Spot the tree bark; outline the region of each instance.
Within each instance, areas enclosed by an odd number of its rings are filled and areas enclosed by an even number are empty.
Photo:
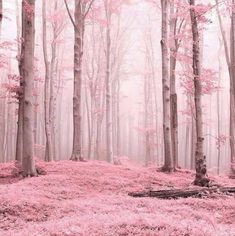
[[[235,118],[234,105],[235,95],[234,97],[235,92],[234,90],[235,84],[234,86],[235,74],[234,64],[235,60],[235,45],[234,47],[235,39],[235,14],[233,10],[232,13],[231,22],[230,43],[230,54],[229,52],[229,48],[227,40],[225,31],[223,26],[221,14],[218,5],[219,7],[219,1],[215,0],[216,6],[216,10],[219,22],[220,29],[223,41],[225,53],[225,56],[229,74],[230,80],[230,156],[231,162],[230,169],[231,175],[235,175],[235,130],[234,132],[235,126]],[[232,3],[234,6],[235,1],[233,0]]]
[[[18,68],[20,76],[20,84],[19,82],[20,89],[18,93],[18,104],[19,102],[18,109],[18,114],[17,129],[16,148],[16,161],[20,163],[22,162],[23,148],[23,116],[22,118],[23,112],[23,80],[22,61],[22,57],[23,57],[22,53],[23,53],[21,48],[20,45],[20,24],[19,9],[17,1],[16,0],[17,16],[16,21],[17,25],[17,29],[18,53],[17,57],[18,63]]]
[[[0,120],[0,160],[3,161],[4,159],[5,154],[4,151],[4,144],[5,128],[5,98],[0,100],[0,115],[1,113]],[[3,11],[3,7],[2,0],[0,0],[0,38],[1,40],[2,31],[2,27]]]
[[[168,1],[166,0],[161,0],[162,12],[162,37],[161,41],[162,57],[162,82],[163,104],[163,126],[164,148],[164,158],[165,156],[164,162],[163,171],[169,171],[169,172],[173,171],[172,149],[171,148],[171,133],[170,128],[171,124],[170,119],[170,84],[169,71],[169,59],[167,42],[168,40],[168,10],[169,12],[168,5]]]
[[[206,158],[204,155],[203,145],[204,141],[203,132],[202,107],[201,101],[202,95],[202,87],[200,79],[201,74],[200,51],[200,41],[198,27],[198,22],[196,14],[194,7],[195,7],[195,0],[190,0],[190,13],[192,30],[193,42],[193,63],[194,85],[194,98],[195,108],[196,130],[196,146],[195,157],[196,177],[193,184],[203,186],[208,186],[209,180],[207,177],[207,173]]]
[[[120,145],[121,141],[120,143],[121,139],[120,141],[121,134],[121,130],[120,113],[120,78],[118,75],[117,82],[117,101],[116,105],[117,113],[117,138],[116,140],[117,144],[116,142],[117,150],[117,156],[120,156],[121,152],[120,148],[122,147]]]
[[[51,44],[51,54],[50,73],[50,92],[49,111],[49,115],[51,134],[51,139],[53,151],[53,159],[56,160],[57,158],[57,152],[55,134],[56,136],[56,116],[55,118],[56,112],[56,107],[57,99],[55,90],[57,75],[57,63],[58,65],[57,56],[57,43],[56,41],[61,31],[58,31],[58,22],[55,21],[52,25],[53,31],[53,40]],[[58,9],[58,0],[54,1],[54,12],[57,13]]]
[[[153,190],[138,192],[133,192],[128,194],[129,196],[136,197],[153,197],[163,199],[169,199],[186,198],[196,196],[200,197],[203,195],[209,195],[209,194],[218,192],[219,193],[235,193],[235,187],[215,187],[211,188],[201,188],[183,189],[179,189],[159,190]]]
[[[42,9],[43,33],[42,38],[43,36],[43,51],[45,68],[45,72],[44,93],[44,118],[45,126],[46,142],[45,157],[45,161],[52,161],[54,158],[53,147],[51,129],[52,123],[51,125],[50,108],[50,83],[53,83],[49,80],[51,79],[50,74],[50,63],[48,58],[47,39],[47,35],[46,6],[46,0],[42,0]]]
[[[106,0],[105,3],[105,7],[107,23],[106,34],[106,79],[105,83],[106,89],[106,144],[107,160],[111,163],[113,163],[114,158],[113,153],[113,141],[112,112],[112,100],[111,102],[112,97],[111,93],[111,89],[110,64],[111,43],[110,28],[111,15],[109,11],[109,4],[108,0]]]
[[[170,50],[171,50],[170,61],[170,103],[171,109],[170,113],[171,119],[171,128],[170,126],[171,132],[171,141],[172,149],[173,167],[175,170],[178,166],[178,114],[177,103],[176,82],[176,78],[175,74],[176,66],[176,57],[177,49],[175,37],[176,31],[176,26],[177,22],[175,16],[174,17],[175,12],[174,1],[170,1],[170,11],[171,15],[170,24],[170,36],[172,43]]]
[[[220,107],[221,101],[220,94],[220,90],[217,90],[217,94],[216,92],[217,98],[217,133],[218,139],[221,135],[221,117],[220,119],[221,115]],[[221,83],[221,79],[222,65],[220,56],[222,51],[222,43],[220,40],[220,48],[218,56],[219,67],[218,82],[218,87],[220,87]],[[221,145],[219,141],[218,145],[217,150],[218,157],[217,155],[217,172],[218,176],[220,174],[220,170],[221,154]]]
[[[151,94],[150,89],[150,81],[149,76],[150,75],[146,74],[144,80],[144,123],[145,147],[145,166],[148,166],[152,164],[151,161],[151,151],[150,138],[150,134],[149,130],[150,126],[150,104],[150,98]],[[147,55],[146,58],[145,66],[145,70],[148,71],[149,55]],[[132,140],[130,136],[130,141]],[[132,145],[131,142],[130,145]],[[146,46],[147,48],[147,45]]]
[[[73,146],[71,160],[76,161],[81,161],[83,160],[82,153],[82,137],[81,132],[82,112],[81,101],[82,95],[81,97],[82,89],[82,70],[83,48],[83,44],[84,24],[84,20],[82,10],[82,5],[81,1],[75,1],[75,14],[74,12],[75,20],[75,28],[74,26],[75,34],[74,57],[74,82],[73,105]]]
[[[23,94],[23,154],[22,167],[24,176],[33,176],[37,175],[36,168],[35,169],[34,150],[33,127],[33,97],[34,75],[34,54],[35,32],[35,27],[34,23],[35,19],[35,0],[24,0],[22,6],[22,37],[24,40],[22,47],[22,60]]]
[[[230,172],[232,173],[230,174],[235,176],[235,14],[234,9],[232,9],[231,22],[230,44],[230,139],[231,159],[231,165]],[[232,7],[234,7],[235,5],[235,0],[232,0]]]
[[[1,35],[2,24],[3,14],[3,4],[2,0],[0,0],[0,37]]]

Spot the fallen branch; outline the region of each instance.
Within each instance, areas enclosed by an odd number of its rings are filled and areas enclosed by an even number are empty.
[[[151,190],[139,192],[132,192],[128,194],[129,196],[136,197],[154,197],[164,199],[168,199],[185,198],[195,196],[209,195],[209,194],[218,192],[221,193],[235,193],[235,187],[217,187],[213,188],[203,188],[183,189],[179,189],[159,190]]]

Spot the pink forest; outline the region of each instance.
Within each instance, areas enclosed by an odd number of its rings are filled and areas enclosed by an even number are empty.
[[[235,0],[0,0],[0,236],[235,236]]]

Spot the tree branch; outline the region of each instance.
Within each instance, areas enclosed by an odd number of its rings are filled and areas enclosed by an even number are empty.
[[[91,8],[93,3],[94,3],[95,0],[91,0],[87,9],[83,17],[83,19],[85,19]]]
[[[64,0],[64,1],[66,8],[67,11],[70,19],[75,29],[76,28],[77,30],[77,27],[71,13],[68,6],[67,0]]]

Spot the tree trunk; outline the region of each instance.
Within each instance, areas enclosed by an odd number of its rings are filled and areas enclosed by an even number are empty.
[[[55,89],[57,76],[57,63],[58,65],[57,56],[57,43],[56,41],[59,35],[57,23],[56,21],[52,26],[53,30],[53,40],[51,44],[51,55],[50,74],[50,94],[49,111],[49,115],[51,134],[51,138],[53,153],[53,159],[56,160],[57,158],[57,152],[55,135],[56,131],[56,116],[55,118],[56,110],[56,106],[57,98],[55,93]],[[54,0],[54,12],[57,13],[58,9],[58,2]]]
[[[217,134],[218,138],[219,138],[221,134],[221,130],[220,117],[221,117],[220,106],[221,99],[220,98],[220,90],[217,90],[217,94],[216,92],[217,98]],[[217,155],[217,173],[219,176],[220,172],[220,168],[221,154],[221,145],[219,141],[218,145],[217,150],[218,157]],[[219,70],[218,87],[220,87],[221,83],[221,79],[222,65],[220,56],[222,51],[222,47],[220,47],[218,58],[219,64]]]
[[[191,107],[191,141],[190,158],[190,164],[191,170],[194,170],[195,168],[195,154],[196,142],[195,125],[196,127],[195,122],[194,115],[194,111]],[[192,100],[191,95],[190,97],[190,103]]]
[[[235,13],[233,10],[232,13],[231,21],[230,50],[230,55],[229,52],[229,48],[228,43],[226,38],[226,34],[222,23],[222,19],[221,14],[219,10],[219,1],[215,0],[216,6],[216,10],[219,22],[220,29],[223,41],[226,61],[230,78],[230,150],[231,166],[230,164],[231,175],[235,175],[235,136],[234,132],[235,126],[235,122],[234,115],[235,117],[234,107],[233,103],[234,105],[235,95],[234,97],[235,92],[234,87],[235,89],[235,83],[233,82],[235,79],[235,64],[234,66],[235,60],[235,45],[234,47],[235,39]],[[235,1],[233,0],[232,2],[234,6]]]
[[[105,5],[106,17],[107,21],[106,36],[106,79],[105,83],[106,87],[106,142],[107,160],[111,163],[113,163],[113,139],[112,120],[112,110],[111,91],[111,86],[110,67],[110,60],[111,46],[110,27],[111,16],[109,10],[108,1],[106,0]]]
[[[196,173],[196,177],[194,181],[195,186],[196,185],[203,186],[208,186],[209,180],[207,177],[206,156],[205,158],[204,154],[203,145],[204,140],[203,133],[202,107],[201,103],[202,93],[202,87],[200,79],[201,74],[200,51],[200,45],[199,47],[200,40],[199,35],[197,18],[196,13],[194,8],[195,4],[195,0],[190,0],[190,11],[192,31],[193,41],[193,63],[194,85],[194,96],[195,108],[196,130],[196,148],[195,157]]]
[[[50,110],[50,64],[48,59],[47,42],[47,33],[46,14],[46,0],[43,0],[42,4],[43,28],[43,51],[45,67],[45,73],[44,92],[44,116],[45,126],[46,142],[45,157],[45,161],[52,161],[53,159],[53,147],[51,131],[51,127]]]
[[[150,104],[150,95],[151,97],[150,88],[150,81],[149,76],[150,75],[146,74],[144,80],[144,126],[145,144],[145,166],[148,166],[153,163],[151,163],[151,153],[150,138],[150,134],[149,130],[150,126]],[[148,71],[148,69],[149,55],[146,59],[146,61],[145,70]],[[132,139],[130,136],[130,143]],[[132,143],[128,144],[131,145],[132,145]],[[131,121],[130,124],[132,124]]]
[[[162,167],[163,171],[167,171],[171,172],[173,169],[172,151],[171,148],[171,139],[170,124],[171,126],[170,117],[170,80],[168,71],[169,69],[169,59],[167,42],[168,40],[168,10],[169,12],[168,5],[168,1],[166,0],[161,0],[162,12],[162,37],[161,41],[162,57],[162,82],[163,104],[163,125],[164,147],[164,154],[165,160],[163,168]]]
[[[73,105],[73,146],[71,160],[76,161],[80,160],[81,161],[83,160],[82,153],[82,137],[81,133],[82,111],[81,103],[82,81],[82,70],[83,48],[83,44],[84,24],[84,20],[82,12],[82,5],[81,1],[75,1],[75,28],[74,26],[75,34],[74,57],[74,82]]]
[[[186,198],[194,196],[198,196],[199,197],[207,195],[214,193],[220,192],[221,193],[235,193],[235,187],[214,187],[212,188],[194,188],[178,189],[158,190],[153,190],[138,192],[132,192],[128,194],[129,196],[136,197],[153,197],[163,199],[169,199]]]
[[[230,45],[230,138],[231,156],[231,175],[234,175],[235,177],[235,13],[233,8],[232,12],[231,21],[231,26]],[[232,0],[232,6],[234,6],[235,4],[235,0]]]
[[[176,82],[176,78],[175,74],[176,66],[176,55],[177,51],[175,38],[176,28],[176,19],[174,15],[174,1],[171,1],[170,6],[171,19],[170,22],[170,35],[172,43],[171,47],[170,64],[170,101],[171,109],[170,113],[171,119],[171,141],[172,149],[173,167],[174,169],[178,167],[178,114],[177,103]]]
[[[91,126],[92,126],[91,124],[92,120],[90,116],[91,116],[90,111],[91,110],[91,114],[92,113],[92,109],[91,109],[89,109],[88,92],[87,93],[88,87],[87,85],[85,88],[85,100],[86,108],[87,122],[87,126],[88,140],[88,144],[87,157],[89,161],[91,158],[92,141],[92,131]],[[91,99],[92,101],[92,97],[91,95]]]
[[[34,21],[35,19],[35,0],[24,0],[22,6],[22,37],[24,40],[22,46],[22,60],[23,94],[23,105],[24,103],[23,112],[23,158],[22,162],[23,174],[25,176],[33,176],[37,175],[36,168],[35,169],[34,151],[33,128],[33,97],[34,75],[34,53],[35,31]]]
[[[1,35],[2,24],[3,14],[3,4],[2,0],[0,0],[0,37]]]
[[[0,104],[0,136],[0,161],[3,161],[4,159],[5,154],[4,151],[4,145],[5,129],[5,98],[3,99],[1,99]],[[1,40],[2,27],[3,11],[3,9],[2,0],[0,0],[0,38]]]
[[[20,23],[19,8],[17,0],[16,1],[17,16],[16,18],[17,30],[17,34],[18,48],[17,46],[18,53],[17,57],[18,63],[18,68],[20,76],[20,81],[19,85],[21,89],[19,90],[18,95],[18,104],[19,102],[18,111],[17,131],[16,146],[16,158],[15,156],[16,161],[20,163],[22,162],[23,148],[23,116],[22,118],[23,110],[23,79],[22,62],[21,58],[22,58],[21,54],[20,41],[21,36],[20,35]]]
[[[189,163],[188,165],[189,161],[189,155],[190,157],[189,152],[189,139],[190,141],[189,137],[189,133],[190,129],[188,122],[186,124],[186,131],[185,140],[186,138],[185,143],[185,150],[184,155],[185,161],[184,159],[185,167],[185,168],[189,168]]]
[[[117,113],[117,136],[116,140],[117,144],[117,156],[120,156],[121,152],[120,147],[121,128],[120,117],[120,78],[118,75],[117,82],[117,101],[116,105]]]

